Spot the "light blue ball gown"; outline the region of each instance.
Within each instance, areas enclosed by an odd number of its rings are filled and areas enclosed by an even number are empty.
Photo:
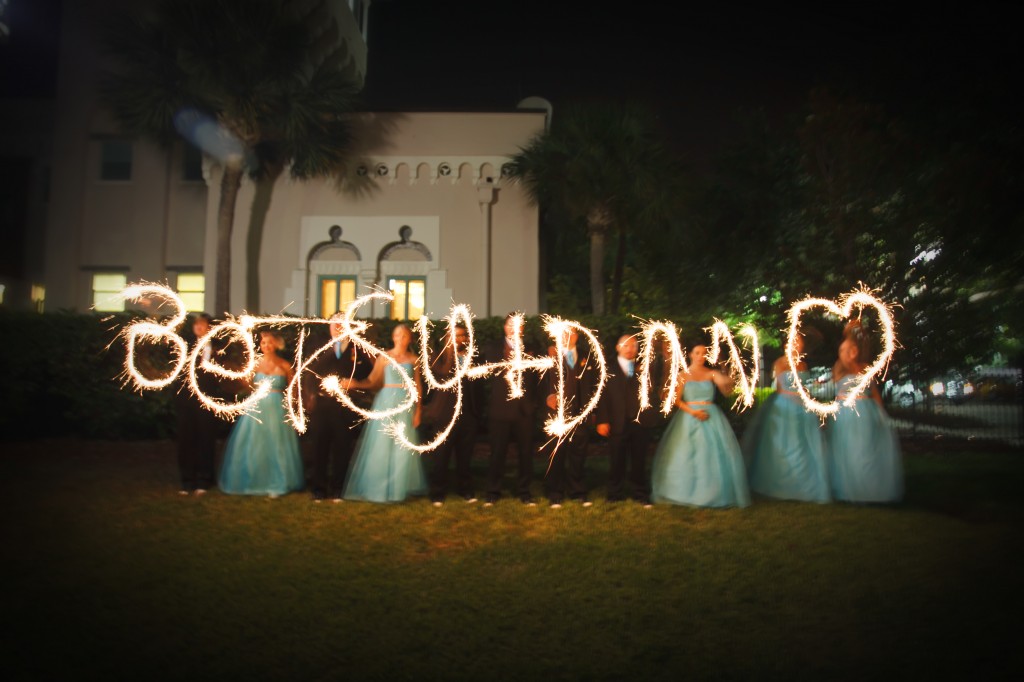
[[[218,482],[220,489],[227,494],[258,495],[281,495],[304,488],[304,476],[298,435],[286,420],[282,394],[287,382],[285,375],[267,375],[258,372],[255,376],[257,382],[270,380],[272,390],[258,402],[252,412],[243,414],[236,420],[227,443]]]
[[[675,412],[658,445],[652,467],[652,501],[706,507],[749,506],[750,496],[741,451],[731,426],[718,406],[714,404],[715,386],[712,381],[690,381],[684,385],[683,399],[694,408],[707,411],[709,418],[703,422],[680,409]]]
[[[750,490],[770,497],[823,503],[831,501],[831,497],[823,436],[819,418],[805,408],[797,391],[792,371],[783,371],[776,378],[776,392],[770,395],[752,419],[742,439],[742,450],[748,465]],[[795,381],[807,382],[811,374],[805,371],[797,373]]]
[[[903,495],[903,470],[901,450],[898,439],[881,407],[867,393],[856,400],[855,407],[842,406],[826,430],[826,442],[831,462],[831,489],[835,499],[854,502],[893,502],[901,500]],[[847,375],[837,383],[838,400],[842,400],[857,381],[858,375]]]
[[[408,496],[426,494],[428,488],[427,481],[419,454],[400,445],[385,431],[385,421],[370,421],[364,427],[358,442],[354,459],[347,481],[344,497],[349,500],[360,500],[383,503],[404,501]],[[384,368],[384,386],[376,395],[371,409],[376,411],[392,408],[407,400],[407,393],[398,371],[389,363]],[[415,430],[412,425],[414,406],[391,418],[404,424],[407,437],[412,441],[415,437]],[[413,363],[402,363],[402,367],[411,375],[413,368]]]

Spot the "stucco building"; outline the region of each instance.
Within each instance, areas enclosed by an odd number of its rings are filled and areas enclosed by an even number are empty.
[[[500,112],[367,112],[354,116],[357,144],[350,162],[335,178],[298,182],[284,174],[273,183],[244,180],[238,199],[233,227],[230,313],[251,312],[329,315],[359,294],[378,288],[395,292],[395,304],[367,310],[367,315],[410,319],[443,316],[453,301],[469,304],[477,316],[513,311],[538,312],[538,215],[520,187],[505,181],[502,170],[511,155],[545,127],[549,110],[524,108]],[[114,310],[124,307],[116,293],[125,283],[143,280],[165,282],[180,291],[191,310],[213,310],[217,216],[221,168],[215,159],[184,140],[167,149],[125,135],[99,101],[98,84],[102,66],[97,37],[96,10],[124,11],[134,3],[113,0],[93,3],[64,3],[45,218],[44,259],[33,289],[45,309]],[[369,0],[328,0],[330,32],[349,45],[345,68],[359,81],[366,77]]]

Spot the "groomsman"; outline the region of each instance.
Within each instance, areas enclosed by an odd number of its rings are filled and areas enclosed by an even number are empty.
[[[524,395],[516,398],[510,397],[508,385],[503,372],[490,380],[490,395],[488,401],[488,427],[491,452],[489,462],[485,506],[490,506],[500,498],[502,489],[502,479],[510,436],[514,436],[518,447],[518,458],[517,477],[515,493],[524,504],[535,506],[530,489],[533,464],[533,447],[532,442],[536,405],[536,384],[533,372],[526,372],[523,381]],[[504,320],[504,337],[484,348],[484,361],[488,363],[508,361],[512,355],[514,329],[511,321],[515,313],[510,313]]]
[[[214,462],[219,419],[213,412],[205,407],[189,388],[183,372],[182,381],[175,399],[177,418],[177,452],[181,486],[179,495],[202,495],[214,485]],[[192,330],[199,344],[212,328],[212,317],[206,313],[199,313],[192,322]],[[199,371],[197,377],[200,389],[207,395],[216,397],[219,386],[217,377],[209,372]],[[207,344],[202,351],[202,362],[212,358],[213,350],[211,344]]]
[[[588,508],[592,503],[588,500],[584,476],[584,466],[590,437],[589,418],[559,443],[555,443],[547,476],[547,486],[551,508],[561,508],[565,495]],[[589,350],[582,352],[578,345],[578,333],[574,328],[566,331],[564,351],[556,360],[562,365],[565,412],[567,416],[579,413],[592,398],[599,380],[597,364],[590,356]],[[549,417],[556,413],[558,396],[558,371],[553,368],[545,374],[546,402]]]
[[[455,492],[468,503],[475,503],[471,470],[471,462],[483,409],[483,400],[480,383],[463,377],[460,382],[463,398],[461,412],[448,436],[431,454],[433,462],[430,478],[430,497],[434,506],[441,506],[447,494],[449,486],[449,462],[454,452],[455,458]],[[422,417],[431,439],[450,424],[455,411],[456,390],[443,391],[433,390],[429,400],[424,407]],[[464,367],[471,359],[467,352],[469,337],[466,327],[460,325],[455,328],[456,348],[447,345],[432,363],[432,372],[442,382],[451,378],[458,367]]]
[[[629,466],[628,480],[633,498],[645,506],[650,507],[650,478],[646,471],[646,459],[651,439],[651,428],[658,423],[657,400],[656,396],[649,396],[651,406],[641,412],[639,396],[640,383],[636,371],[636,359],[638,352],[638,343],[635,336],[623,335],[616,345],[617,359],[609,368],[608,378],[598,409],[598,434],[609,439],[609,475],[607,496],[610,502],[622,501],[626,496],[627,461]]]
[[[321,388],[319,384],[323,376],[336,375],[343,379],[363,380],[367,378],[374,365],[373,359],[347,338],[342,338],[342,325],[331,321],[329,328],[333,343],[313,361],[310,367],[314,376],[308,381],[306,401],[310,413],[308,434],[312,442],[314,463],[310,483],[312,498],[316,502],[329,498],[337,503],[342,501],[349,465],[359,431],[360,416]]]

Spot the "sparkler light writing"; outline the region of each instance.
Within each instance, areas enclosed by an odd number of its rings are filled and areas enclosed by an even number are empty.
[[[423,444],[414,443],[405,433],[405,425],[400,422],[392,422],[388,429],[392,437],[406,448],[422,453],[435,449],[447,438],[454,426],[462,410],[463,392],[462,379],[466,376],[476,352],[471,313],[467,305],[454,305],[446,319],[448,320],[446,347],[451,348],[453,353],[457,351],[456,330],[460,320],[468,332],[468,343],[465,352],[468,359],[465,364],[454,362],[452,377],[444,381],[438,380],[431,368],[431,360],[429,356],[430,321],[425,317],[421,317],[417,324],[420,340],[420,361],[421,375],[429,387],[440,391],[455,390],[456,399],[451,418],[445,428],[436,433],[432,440]]]
[[[229,379],[249,378],[260,358],[252,336],[257,326],[300,325],[295,363],[296,371],[284,394],[289,421],[298,433],[306,432],[307,422],[302,396],[302,378],[320,354],[329,350],[336,341],[348,342],[375,358],[382,357],[398,371],[408,398],[394,408],[367,411],[349,396],[349,380],[333,374],[319,378],[320,387],[364,419],[385,421],[388,433],[406,448],[421,453],[435,449],[452,431],[463,405],[463,381],[503,373],[511,399],[524,395],[523,377],[526,371],[546,372],[554,367],[558,373],[556,413],[544,424],[545,432],[562,442],[598,406],[607,378],[607,364],[595,333],[576,322],[546,316],[545,331],[554,339],[558,358],[565,350],[565,334],[571,329],[586,337],[601,378],[591,399],[573,416],[567,414],[562,366],[549,356],[537,357],[525,353],[521,333],[525,321],[520,313],[509,318],[513,331],[510,357],[507,361],[475,364],[476,350],[471,311],[467,305],[453,305],[447,319],[446,346],[456,349],[456,326],[464,326],[468,333],[467,362],[456,362],[450,377],[437,377],[432,370],[429,351],[431,324],[425,316],[416,323],[420,343],[419,372],[427,386],[437,391],[455,391],[456,401],[452,420],[427,443],[414,443],[402,423],[392,418],[414,406],[420,397],[415,378],[387,352],[363,338],[369,324],[355,318],[359,309],[374,300],[393,300],[391,292],[372,292],[353,301],[342,314],[333,319],[243,315],[214,326],[189,352],[187,342],[174,331],[187,317],[181,297],[165,286],[145,283],[127,287],[120,295],[135,303],[155,297],[174,307],[174,313],[164,322],[138,321],[121,332],[126,342],[125,376],[140,390],[160,389],[172,383],[183,371],[187,371],[186,387],[210,410],[223,417],[234,417],[251,409],[270,392],[270,382],[256,382],[252,394],[236,402],[226,402],[205,394],[198,380],[198,370]],[[875,308],[882,325],[883,351],[841,403],[850,406],[889,362],[896,345],[892,317],[888,306],[863,288],[841,298],[838,302],[812,297],[794,304],[789,311],[790,325],[786,353],[792,367],[799,363],[795,342],[803,313],[816,307],[841,318],[848,318],[855,308]],[[672,411],[680,373],[688,369],[676,326],[669,322],[645,322],[641,324],[639,364],[639,402],[641,410],[650,407],[651,376],[657,336],[661,335],[667,345],[664,360],[669,364],[660,411],[667,414]],[[716,319],[710,330],[713,337],[708,360],[716,363],[724,345],[728,348],[730,369],[740,390],[736,405],[752,406],[759,369],[758,336],[755,328],[744,324],[738,332],[754,350],[752,368],[748,374],[735,339],[725,323]],[[137,348],[140,343],[169,343],[173,363],[169,372],[156,378],[147,377],[137,367]],[[220,336],[242,343],[245,360],[241,369],[232,369],[211,359],[201,359],[207,346]],[[333,324],[340,328],[340,334],[306,355],[307,324]],[[813,399],[801,384],[796,385],[806,408],[824,417],[838,412],[840,402],[824,404]]]
[[[854,406],[857,399],[869,386],[872,380],[886,368],[896,348],[896,342],[893,318],[888,305],[873,295],[871,291],[861,288],[844,295],[837,301],[819,298],[808,298],[794,304],[789,310],[789,331],[787,339],[786,353],[791,371],[795,374],[800,360],[796,345],[796,339],[799,334],[802,314],[812,309],[820,308],[841,319],[849,318],[855,307],[861,310],[868,307],[876,309],[882,330],[883,348],[876,360],[862,372],[859,380],[842,401],[834,400],[829,403],[822,403],[813,398],[801,382],[795,382],[795,386],[806,408],[824,418],[837,414],[841,406]]]
[[[717,364],[721,349],[721,339],[725,341],[729,349],[729,360],[730,372],[737,383],[740,393],[735,402],[734,408],[742,403],[744,409],[753,406],[757,381],[759,374],[759,345],[757,332],[752,325],[745,324],[740,327],[739,333],[749,340],[749,344],[753,351],[753,364],[749,377],[746,371],[742,358],[736,345],[734,337],[725,323],[716,319],[711,328],[712,343],[708,356],[708,363]]]
[[[685,356],[679,341],[679,334],[674,324],[667,322],[646,322],[641,325],[642,342],[639,356],[640,410],[650,407],[649,395],[651,384],[651,373],[655,350],[655,339],[660,334],[668,344],[666,361],[668,362],[667,382],[661,408],[662,413],[669,414],[674,407],[680,372],[689,372]],[[741,325],[740,334],[747,338],[753,351],[753,366],[748,373],[732,333],[724,322],[716,319],[711,328],[711,344],[708,355],[708,363],[717,363],[721,353],[722,341],[728,347],[730,372],[736,382],[740,392],[734,406],[742,405],[742,410],[750,407],[754,404],[755,390],[759,373],[759,344],[757,332],[751,325]]]
[[[642,326],[642,341],[640,351],[639,376],[640,390],[639,397],[641,410],[650,407],[649,395],[651,384],[651,372],[655,349],[654,340],[660,333],[668,344],[669,356],[669,364],[667,392],[662,402],[661,413],[668,415],[673,408],[680,370],[687,371],[687,364],[679,340],[679,335],[674,324],[667,322],[645,322]]]
[[[574,329],[587,338],[591,351],[591,356],[597,364],[599,373],[599,381],[590,399],[578,414],[570,419],[566,418],[564,367],[561,362],[556,363],[557,379],[556,404],[556,413],[545,423],[545,431],[562,442],[597,406],[607,380],[607,366],[597,338],[592,331],[573,321],[567,321],[554,317],[546,318],[545,328],[549,335],[556,340],[556,357],[562,357],[566,350],[566,341],[570,331]]]
[[[126,354],[125,369],[126,376],[140,389],[159,389],[172,383],[181,371],[188,357],[187,342],[174,331],[186,318],[185,306],[181,298],[173,291],[165,287],[149,284],[141,284],[128,287],[121,292],[122,297],[129,301],[140,302],[150,295],[165,299],[169,303],[175,306],[176,312],[164,325],[151,322],[137,322],[128,327],[124,333],[127,350]],[[172,354],[175,362],[173,370],[166,376],[156,379],[151,379],[142,374],[138,369],[135,355],[138,344],[142,341],[156,342],[162,340],[172,343]]]
[[[332,319],[243,315],[216,325],[189,352],[185,340],[174,331],[185,319],[185,305],[176,293],[160,285],[145,284],[126,288],[120,295],[136,303],[150,296],[161,298],[175,307],[175,313],[165,323],[135,322],[124,331],[127,348],[125,375],[140,389],[155,389],[170,385],[188,364],[186,386],[206,408],[223,417],[236,416],[253,408],[270,390],[270,382],[257,382],[251,395],[232,404],[205,394],[198,380],[199,369],[230,380],[250,377],[260,358],[253,339],[253,330],[259,326],[330,324]],[[451,422],[427,444],[411,442],[402,423],[390,419],[411,408],[420,398],[414,378],[388,353],[367,341],[362,335],[369,328],[366,322],[354,319],[358,310],[375,299],[394,300],[391,292],[372,292],[353,301],[343,315],[333,321],[341,327],[339,335],[305,356],[306,329],[300,332],[295,361],[296,371],[284,394],[289,421],[299,434],[305,432],[307,424],[302,398],[302,378],[318,356],[331,348],[336,341],[349,341],[373,357],[382,357],[398,371],[407,394],[406,400],[394,407],[382,410],[366,410],[352,400],[346,382],[336,375],[320,377],[320,386],[329,394],[365,419],[388,421],[387,431],[402,445],[417,452],[426,452],[437,447],[450,432],[461,410],[463,378],[475,379],[505,370],[511,397],[523,396],[523,374],[527,371],[545,371],[555,364],[551,357],[534,357],[525,353],[520,335],[524,318],[518,314],[512,321],[516,331],[510,360],[473,366],[475,351],[471,310],[465,305],[454,305],[448,318],[448,344],[455,345],[455,327],[462,322],[469,334],[468,361],[463,365],[457,364],[452,377],[441,382],[430,369],[429,347],[430,323],[425,317],[419,321],[421,373],[431,388],[456,391],[456,407]],[[173,344],[175,361],[171,373],[156,379],[147,378],[137,367],[136,347],[142,341],[163,341]],[[204,349],[221,335],[241,342],[246,360],[240,369],[234,370],[211,360],[200,361]],[[579,417],[567,422],[563,411],[553,428],[566,432],[581,421]]]
[[[375,292],[358,298],[349,305],[340,320],[342,331],[340,339],[347,339],[372,357],[383,357],[385,361],[393,366],[399,374],[407,395],[406,400],[391,408],[380,410],[366,410],[355,403],[348,394],[347,387],[342,387],[338,375],[330,375],[322,379],[321,386],[330,394],[337,398],[350,409],[367,419],[375,420],[388,419],[409,409],[418,401],[419,393],[415,381],[398,361],[388,353],[365,340],[361,335],[367,328],[367,323],[354,320],[354,315],[359,308],[375,299],[391,302],[394,296],[388,292]],[[325,350],[333,344],[333,340],[320,350]]]
[[[554,366],[554,359],[549,357],[535,357],[525,354],[522,338],[522,331],[524,324],[524,319],[522,315],[517,313],[511,317],[509,321],[512,327],[512,340],[511,356],[508,361],[491,363],[477,366],[468,370],[467,375],[471,378],[476,378],[506,370],[505,378],[509,386],[509,397],[514,399],[524,396],[523,379],[524,372],[530,370],[545,371]]]

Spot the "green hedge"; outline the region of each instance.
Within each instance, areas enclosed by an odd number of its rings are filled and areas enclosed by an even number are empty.
[[[118,333],[132,318],[128,315],[105,317],[60,312],[43,314],[2,310],[0,314],[0,344],[7,350],[0,359],[0,373],[3,377],[4,389],[0,398],[0,437],[8,440],[47,436],[76,435],[101,438],[142,438],[167,436],[173,425],[170,391],[148,392],[143,396],[123,386],[124,345],[118,339]]]

